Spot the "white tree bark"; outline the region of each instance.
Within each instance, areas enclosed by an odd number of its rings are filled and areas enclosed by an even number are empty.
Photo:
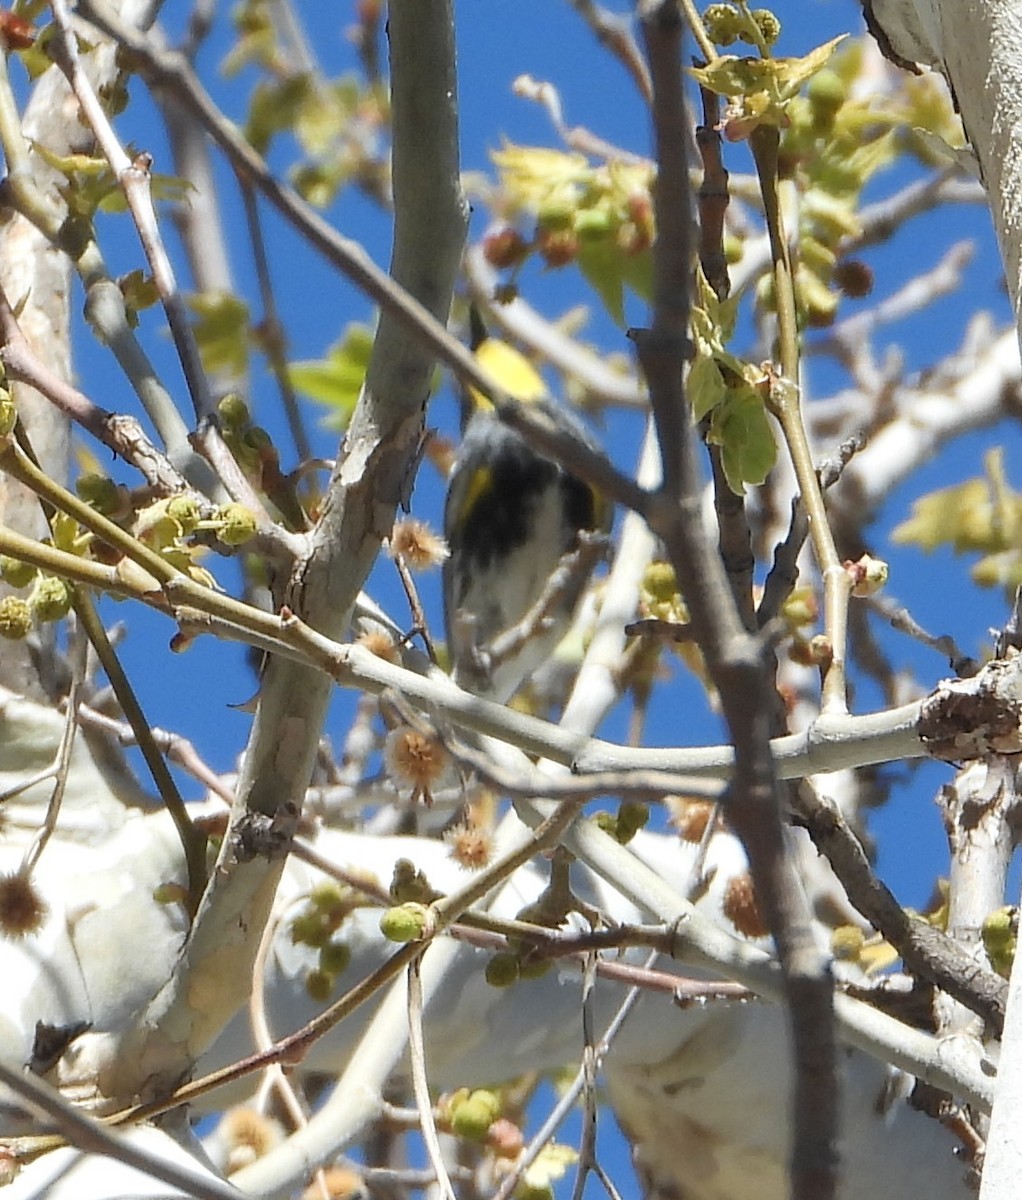
[[[1022,4],[1017,0],[875,0],[866,2],[867,18],[875,32],[885,35],[890,44],[884,49],[903,59],[933,66],[945,73],[959,108],[966,132],[976,154],[987,191],[1017,325],[1022,317]],[[1022,1100],[1022,969],[1016,957],[1013,974],[981,1190],[981,1200],[1007,1200],[1018,1195],[1018,1182],[1022,1175],[1022,1141],[1017,1126]]]
[[[954,94],[969,139],[977,156],[986,188],[1017,321],[1022,301],[1022,52],[1022,4],[1017,0],[873,0],[865,6],[889,41],[889,49],[902,59],[935,67],[945,74]]]

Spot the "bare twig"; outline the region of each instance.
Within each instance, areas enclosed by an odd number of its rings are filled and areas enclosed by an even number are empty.
[[[104,1124],[84,1114],[81,1109],[67,1101],[48,1084],[34,1075],[0,1060],[0,1081],[32,1108],[48,1117],[78,1151],[106,1156],[125,1164],[201,1200],[241,1200],[242,1193],[195,1164],[188,1164],[183,1157],[175,1162],[160,1154],[148,1152],[108,1129]]]
[[[797,1200],[822,1200],[835,1194],[837,1157],[836,1047],[832,979],[827,958],[817,947],[811,914],[787,845],[780,812],[780,797],[770,749],[770,691],[760,644],[744,631],[718,560],[702,535],[699,520],[699,485],[688,428],[688,405],[680,385],[686,355],[692,264],[689,177],[684,149],[686,121],[680,65],[680,20],[675,4],[657,3],[643,5],[644,31],[654,90],[653,116],[659,169],[656,193],[658,244],[655,266],[653,327],[637,344],[650,392],[664,464],[663,504],[650,515],[651,524],[664,539],[721,701],[735,750],[735,773],[725,810],[748,855],[758,901],[777,943],[791,1015],[794,1059],[792,1194]],[[779,300],[789,267],[775,203],[775,219],[772,226]],[[782,369],[797,368],[797,343],[782,355]],[[843,703],[843,678],[830,692]],[[811,487],[818,487],[810,460]]]
[[[532,1164],[572,1110],[589,1077],[589,1073],[584,1063],[564,1092],[513,1168],[504,1179],[494,1195],[493,1200],[508,1200],[524,1173]],[[593,1047],[593,1061],[596,1066],[600,1064],[635,1006],[641,993],[638,988],[632,988],[608,1024],[597,1046]],[[647,969],[655,959],[655,953],[646,962]]]
[[[409,1034],[409,1056],[413,1089],[419,1116],[420,1129],[428,1158],[436,1178],[436,1184],[441,1200],[455,1200],[454,1189],[445,1164],[434,1117],[425,1063],[425,1044],[422,1025],[423,1001],[420,967],[422,955],[418,955],[409,962],[407,973],[407,1014]]]
[[[888,621],[894,629],[945,656],[953,672],[960,678],[971,677],[979,671],[981,664],[964,652],[950,635],[933,635],[924,630],[906,609],[890,596],[881,593],[865,598],[868,606]]]
[[[4,342],[0,357],[9,375],[33,387],[115,453],[140,471],[148,483],[163,495],[188,490],[188,484],[163,453],[152,444],[135,418],[103,409],[50,369],[34,352],[22,332],[6,295],[0,286],[0,330]]]
[[[631,76],[647,104],[651,99],[651,88],[648,69],[633,35],[630,18],[605,8],[591,0],[570,0],[571,4],[590,28],[599,42],[616,56]]]
[[[1007,992],[1006,981],[985,968],[940,929],[906,911],[874,873],[863,848],[838,808],[807,782],[794,791],[799,821],[804,824],[818,849],[827,857],[853,905],[896,949],[909,970],[932,983],[981,1016],[996,1030],[1003,1025]]]
[[[79,629],[74,638],[71,682],[67,697],[64,727],[53,765],[44,777],[53,777],[54,783],[43,820],[24,856],[20,872],[27,876],[34,870],[45,847],[55,832],[71,766],[71,757],[77,725],[77,715],[81,690],[85,680],[87,641]]]
[[[151,197],[150,178],[151,155],[143,154],[131,161],[121,145],[80,62],[77,41],[66,0],[53,0],[52,8],[60,36],[55,41],[57,63],[68,79],[82,110],[123,190],[136,224],[141,242],[162,300],[197,416],[200,421],[214,417],[214,407],[191,327],[159,229]]]

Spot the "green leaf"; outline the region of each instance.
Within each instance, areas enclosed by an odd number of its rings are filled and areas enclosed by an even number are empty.
[[[599,240],[580,243],[577,259],[578,265],[583,275],[600,297],[613,320],[620,326],[624,325],[624,309],[623,304],[624,286],[622,268],[622,257],[610,241]]]
[[[1002,566],[993,560],[1005,551],[1017,550],[1022,539],[1022,496],[1010,488],[1004,473],[1003,449],[998,448],[985,455],[986,475],[921,497],[913,505],[911,518],[892,531],[892,540],[899,544],[915,543],[928,552],[942,545],[950,545],[955,552],[981,551],[988,557],[979,568],[982,582],[998,582],[995,576]]]
[[[315,95],[315,83],[308,74],[290,75],[278,81],[259,83],[253,92],[244,134],[260,154],[265,154],[273,137],[280,132],[294,128],[304,108]]]
[[[747,96],[762,92],[779,101],[794,96],[809,79],[827,63],[837,47],[847,35],[841,35],[800,58],[784,57],[771,58],[722,56],[703,68],[690,68],[690,72],[701,85],[718,94],[729,97]]]
[[[687,382],[687,393],[693,412],[693,419],[698,422],[704,419],[715,407],[723,402],[727,396],[728,390],[719,367],[713,355],[699,354],[692,363]]]
[[[159,292],[152,277],[139,268],[117,279],[117,283],[124,297],[128,321],[133,327],[137,326],[139,312],[153,306],[159,302]]]
[[[772,428],[759,393],[752,387],[730,389],[727,399],[713,410],[708,439],[721,447],[722,465],[730,488],[738,495],[744,494],[745,484],[756,485],[763,483],[776,461],[776,446]]]
[[[223,292],[202,292],[188,297],[188,305],[195,314],[194,332],[205,369],[212,373],[224,372],[235,375],[242,375],[248,367],[249,339],[249,313],[247,305],[234,294]]]
[[[788,104],[808,80],[826,64],[843,37],[839,37],[817,48],[802,58],[771,58],[724,56],[701,68],[691,68],[690,72],[702,86],[731,100],[723,129],[725,137],[731,142],[747,137],[758,125],[766,124],[785,129],[789,123]]]
[[[332,410],[327,424],[341,429],[346,426],[358,398],[368,365],[373,343],[374,332],[368,325],[353,323],[347,326],[341,339],[330,348],[325,358],[292,363],[288,368],[289,379],[297,391]]]

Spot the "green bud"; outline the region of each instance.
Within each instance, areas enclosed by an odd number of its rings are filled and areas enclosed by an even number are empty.
[[[166,511],[168,517],[176,521],[179,525],[183,534],[192,533],[196,528],[201,518],[200,505],[194,496],[180,495],[171,498],[168,503]]]
[[[740,262],[744,254],[744,245],[743,240],[727,232],[724,237],[723,245],[725,260],[730,266]]]
[[[519,977],[523,980],[531,980],[543,977],[552,969],[553,964],[549,959],[525,957],[519,962]]]
[[[494,953],[485,966],[485,980],[490,987],[501,988],[513,985],[519,979],[519,959],[517,955],[505,952]]]
[[[111,479],[101,474],[88,472],[80,475],[75,484],[75,489],[80,498],[103,515],[110,516],[124,509],[123,489]]]
[[[334,984],[334,978],[323,970],[315,969],[310,971],[306,977],[305,984],[306,992],[312,1000],[318,1003],[324,1003],[329,1000]]]
[[[770,47],[778,40],[781,30],[781,23],[774,13],[768,9],[762,8],[751,11],[753,18],[765,43]]]
[[[316,908],[329,913],[335,908],[344,904],[348,898],[348,890],[339,883],[333,880],[329,880],[320,883],[310,892],[309,900]]]
[[[1010,975],[1016,950],[1018,925],[1018,910],[1012,907],[1003,907],[989,914],[982,925],[982,941],[992,967],[1005,978]]]
[[[12,640],[20,640],[28,635],[32,627],[32,612],[28,603],[23,598],[12,596],[6,596],[0,600],[0,637]]]
[[[708,6],[703,15],[703,22],[710,40],[721,46],[729,46],[735,41],[739,34],[741,26],[738,12],[728,3],[715,3]]]
[[[601,810],[594,814],[593,819],[598,828],[603,832],[616,839],[618,826],[617,819],[615,815],[605,810]]]
[[[349,965],[351,958],[351,949],[347,942],[340,941],[329,941],[319,952],[319,963],[320,969],[334,976],[341,974]]]
[[[642,587],[654,601],[665,602],[673,601],[678,593],[677,579],[673,568],[669,563],[661,561],[654,561],[647,567],[642,580]]]
[[[164,882],[153,889],[153,899],[155,903],[165,905],[183,903],[187,901],[188,897],[187,889],[182,884],[174,882]]]
[[[489,1128],[500,1114],[500,1100],[496,1094],[487,1090],[477,1090],[453,1105],[450,1115],[452,1132],[457,1136],[479,1142],[485,1140]]]
[[[0,575],[9,586],[16,588],[22,588],[30,584],[37,574],[37,568],[30,564],[4,554],[0,559]]]
[[[253,451],[261,452],[273,446],[272,438],[266,430],[259,426],[252,426],[245,431],[241,440],[244,446]]]
[[[617,840],[623,844],[630,842],[636,833],[645,827],[649,819],[649,809],[645,803],[632,801],[623,802],[619,810],[617,821]]]
[[[224,544],[231,546],[240,545],[250,540],[257,533],[257,523],[254,514],[244,506],[238,503],[229,503],[219,509],[215,518],[220,524],[217,535]]]
[[[424,905],[413,901],[384,910],[380,920],[380,928],[386,939],[399,943],[405,943],[421,939],[429,926],[429,909]]]
[[[293,944],[301,944],[316,948],[321,948],[326,945],[333,931],[329,923],[323,919],[323,914],[319,912],[306,910],[295,917],[291,924],[291,939]]]
[[[63,618],[70,611],[72,600],[71,586],[63,580],[53,576],[43,576],[38,579],[29,601],[37,620],[41,622],[51,622]]]
[[[249,424],[251,419],[248,407],[239,395],[235,393],[229,393],[220,400],[218,407],[219,415],[225,426],[233,428],[241,428]]]
[[[807,86],[806,94],[815,114],[827,114],[831,116],[839,110],[847,98],[847,84],[835,71],[826,68],[819,71],[812,77]]]
[[[874,595],[884,587],[889,577],[889,567],[886,562],[865,553],[857,562],[851,565],[851,571],[853,579],[852,594],[857,597],[866,597]]]

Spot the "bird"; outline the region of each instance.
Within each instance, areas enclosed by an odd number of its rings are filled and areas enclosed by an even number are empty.
[[[449,553],[443,568],[444,613],[453,678],[462,686],[489,699],[505,703],[542,662],[549,658],[567,631],[590,576],[596,555],[585,552],[586,535],[608,535],[612,520],[612,506],[596,488],[532,448],[519,433],[502,423],[490,402],[474,388],[463,392],[463,437],[449,476],[444,515],[444,531]],[[542,407],[561,428],[568,428],[590,448],[596,443],[580,421],[552,399],[539,373],[522,353],[508,343],[489,335],[474,306],[471,310],[471,346],[478,361],[517,401]],[[581,550],[577,563],[565,558]]]

